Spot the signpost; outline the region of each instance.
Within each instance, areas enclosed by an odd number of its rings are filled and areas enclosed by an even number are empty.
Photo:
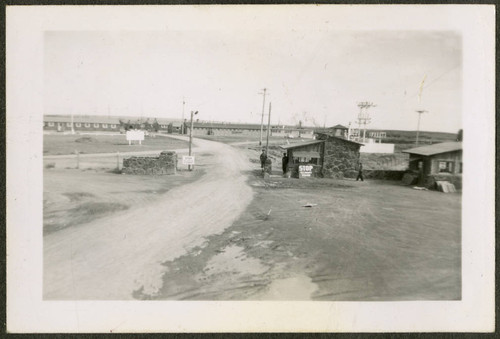
[[[190,126],[189,143],[189,156],[191,156],[192,152],[192,142],[193,124],[193,116],[199,113],[197,112],[199,111],[191,111],[191,119]],[[190,171],[192,170],[192,166],[190,165],[188,165],[188,170]],[[193,156],[193,160],[194,162],[194,158]]]
[[[144,131],[134,130],[130,130],[126,132],[126,139],[129,143],[130,146],[131,144],[131,142],[134,141],[139,141],[139,145],[142,145],[142,141],[144,140]]]
[[[195,163],[195,156],[182,156],[182,164],[185,165],[194,165]]]

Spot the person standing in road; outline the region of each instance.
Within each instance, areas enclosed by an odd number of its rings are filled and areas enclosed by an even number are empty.
[[[264,169],[265,163],[267,159],[267,155],[265,151],[265,149],[263,149],[261,154],[260,156],[261,168]]]
[[[362,170],[363,170],[362,163],[360,162],[358,166],[358,175],[356,179],[357,182],[360,178],[362,180],[360,181],[364,181]]]
[[[283,154],[282,162],[282,166],[283,174],[285,174],[287,170],[288,160],[287,152]]]

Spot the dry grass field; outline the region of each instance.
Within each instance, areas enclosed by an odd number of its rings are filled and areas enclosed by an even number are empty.
[[[124,175],[102,171],[90,170],[92,171],[48,169],[44,173],[44,191],[43,206],[44,234],[49,234],[68,227],[76,227],[114,213],[119,213],[130,208],[139,208],[147,205],[172,188],[197,180],[203,175],[203,170],[191,171],[182,171],[175,175],[164,176]]]
[[[188,144],[186,141],[158,136],[157,137],[147,136],[141,145],[136,144],[128,145],[125,134],[73,134],[53,134],[44,134],[44,140],[43,151],[44,155],[62,155],[73,154],[77,151],[82,154],[95,153],[135,152],[140,151],[166,150],[175,149],[187,148]]]

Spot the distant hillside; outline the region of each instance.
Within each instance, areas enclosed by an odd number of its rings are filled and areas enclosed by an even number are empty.
[[[408,144],[415,143],[416,139],[416,131],[394,130],[367,130],[367,137],[370,132],[386,132],[387,137],[382,141],[386,143],[403,144]],[[456,141],[458,133],[451,133],[443,132],[439,132],[419,131],[419,143],[426,144],[436,143],[450,141]]]

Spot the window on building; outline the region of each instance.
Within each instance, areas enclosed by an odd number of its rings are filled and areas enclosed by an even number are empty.
[[[85,123],[85,127],[89,128],[90,127],[90,123]]]
[[[110,127],[112,128],[116,128],[116,124],[111,124]]]
[[[54,122],[48,122],[48,126],[53,127],[54,126]]]
[[[302,157],[297,157],[299,158],[295,158],[294,161],[296,163],[307,163],[317,165],[319,160],[318,158]]]
[[[463,168],[463,164],[461,161],[459,164],[459,173],[462,174]]]
[[[439,173],[453,173],[453,162],[449,161],[439,161]]]
[[[104,128],[108,128],[108,125],[103,123],[102,126]]]
[[[94,127],[97,128],[99,127],[99,123],[94,123]]]
[[[71,122],[67,122],[66,125],[67,127],[71,127],[72,123]]]
[[[81,123],[75,123],[76,128],[77,127],[81,127]]]

